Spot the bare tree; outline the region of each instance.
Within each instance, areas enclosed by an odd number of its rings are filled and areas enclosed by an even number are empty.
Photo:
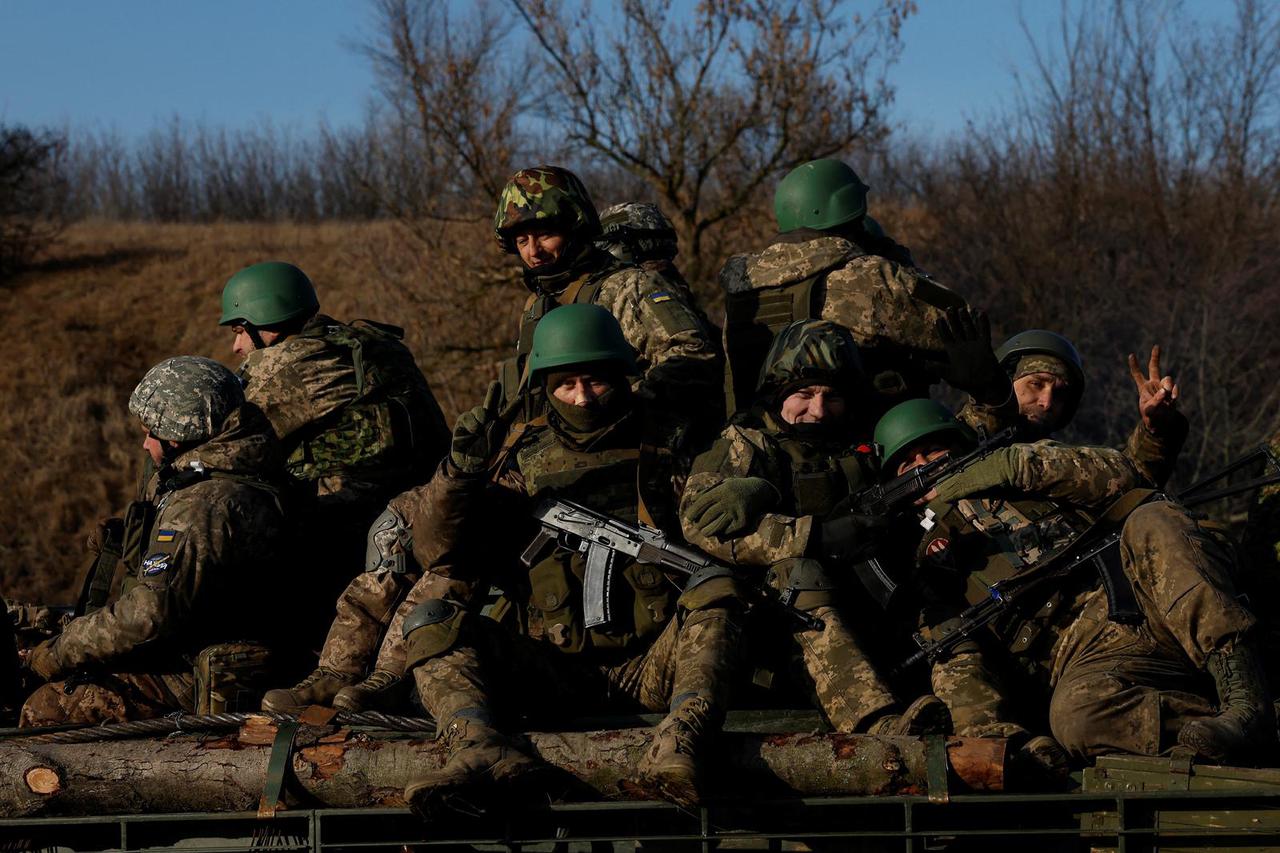
[[[718,226],[733,220],[785,170],[804,161],[877,144],[888,134],[886,111],[893,95],[884,73],[900,54],[900,25],[915,7],[909,0],[884,0],[878,13],[865,19],[851,12],[845,0],[706,0],[684,15],[671,0],[621,0],[614,19],[559,0],[510,0],[541,50],[543,63],[555,86],[555,94],[544,97],[534,109],[563,126],[569,144],[642,180],[672,217],[685,250],[689,277],[706,280],[714,271],[708,236]]]
[[[29,262],[56,237],[62,228],[66,186],[62,162],[66,148],[66,136],[50,131],[36,131],[20,126],[0,126],[0,280]]]

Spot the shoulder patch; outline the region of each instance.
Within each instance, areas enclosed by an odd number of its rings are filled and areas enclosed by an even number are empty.
[[[670,301],[673,298],[669,291],[657,291],[648,295],[648,299],[655,304],[659,304]]]
[[[171,555],[163,552],[158,552],[147,557],[143,561],[140,567],[140,574],[144,577],[152,577],[161,574],[169,569]]]
[[[156,531],[155,541],[158,543],[169,543],[173,542],[177,535],[177,531],[172,529],[160,529]]]

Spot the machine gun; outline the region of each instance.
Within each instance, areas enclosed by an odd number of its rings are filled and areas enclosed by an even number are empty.
[[[1105,523],[1095,523],[1061,551],[1022,573],[997,582],[988,587],[988,598],[965,609],[960,615],[926,632],[916,632],[913,637],[919,648],[899,665],[901,671],[925,659],[931,663],[943,657],[965,640],[1017,608],[1026,599],[1044,588],[1065,580],[1082,567],[1092,567],[1097,571],[1108,597],[1109,616],[1114,622],[1141,622],[1142,616],[1132,598],[1132,591],[1119,563],[1119,545],[1123,530]],[[1202,479],[1172,498],[1189,508],[1280,482],[1280,459],[1268,446],[1263,446]],[[1234,485],[1209,488],[1237,471],[1255,464],[1261,460],[1269,473]],[[1140,505],[1148,500],[1167,497],[1153,491]]]
[[[696,550],[670,542],[664,532],[642,523],[633,524],[608,516],[568,500],[548,499],[535,508],[534,517],[542,524],[539,533],[522,554],[521,560],[527,566],[533,565],[551,544],[586,554],[586,564],[583,581],[584,626],[590,628],[608,624],[612,618],[610,599],[614,562],[617,554],[678,574],[689,576],[700,570],[720,565]],[[768,588],[759,588],[760,594],[808,629],[821,630],[824,626],[821,620],[784,602]]]
[[[869,487],[850,497],[844,506],[851,512],[883,518],[895,518],[915,508],[918,501],[928,495],[938,483],[961,471],[995,451],[1012,443],[1016,436],[1016,427],[1009,427],[990,436],[984,436],[975,448],[960,456],[946,455],[911,470],[884,483]],[[852,568],[858,579],[881,608],[887,609],[897,589],[897,583],[876,554],[855,561]]]

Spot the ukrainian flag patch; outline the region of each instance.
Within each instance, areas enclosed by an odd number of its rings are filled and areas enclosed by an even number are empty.
[[[658,304],[669,301],[673,298],[669,292],[665,291],[659,291],[650,295],[649,298],[653,303]]]
[[[177,530],[167,529],[159,529],[154,540],[159,543],[166,543],[174,541],[177,534]]]

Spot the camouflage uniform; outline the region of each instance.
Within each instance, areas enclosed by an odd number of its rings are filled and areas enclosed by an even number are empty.
[[[243,407],[229,415],[215,437],[182,454],[158,473],[153,517],[125,535],[137,543],[124,554],[129,573],[115,602],[70,622],[61,634],[36,649],[40,674],[52,681],[30,695],[20,714],[23,726],[122,721],[195,709],[193,666],[197,655],[209,645],[250,640],[271,642],[265,628],[276,623],[289,581],[276,556],[286,537],[279,497],[283,482],[279,449],[268,424],[256,409]]]
[[[757,254],[732,256],[720,273],[720,283],[730,302],[751,296],[763,306],[767,299],[782,300],[789,308],[798,294],[813,316],[831,321],[851,330],[875,389],[888,399],[928,395],[928,387],[939,379],[929,362],[943,358],[945,348],[936,327],[947,309],[965,306],[962,298],[915,269],[879,255],[872,254],[847,237],[801,229]],[[732,311],[726,326],[725,348],[734,359]],[[807,299],[800,291],[812,287]]]
[[[1095,576],[1083,576],[1051,593],[1034,614],[998,625],[995,641],[1011,654],[1009,674],[1020,672],[1049,694],[1048,723],[1056,739],[1078,760],[1113,751],[1157,754],[1169,747],[1186,721],[1214,716],[1214,706],[1203,692],[1201,671],[1208,655],[1229,648],[1254,628],[1255,618],[1235,600],[1231,551],[1174,502],[1152,499],[1128,515],[1122,528],[1121,564],[1137,598],[1144,621],[1136,626],[1109,621],[1106,597]],[[988,585],[1017,573],[1060,550],[1118,498],[1145,483],[1134,465],[1120,452],[1105,448],[1073,447],[1045,442],[1002,449],[938,487],[939,498],[928,506],[936,516],[917,551],[921,588],[933,591],[963,589],[971,602],[986,599]],[[1021,730],[1006,694],[976,648],[971,646],[933,667],[934,691],[950,706],[958,735],[1011,734]],[[925,608],[923,623],[937,626],[953,611],[944,592]],[[965,488],[953,485],[967,477]]]
[[[301,559],[311,572],[303,611],[313,618],[303,633],[310,637],[329,627],[319,665],[357,677],[379,642],[384,624],[409,585],[400,575],[383,571],[358,571],[369,526],[393,495],[428,478],[447,447],[448,428],[430,387],[396,329],[364,321],[344,325],[325,315],[316,315],[297,334],[250,353],[241,370],[248,401],[261,408],[284,447],[287,469],[312,511],[303,519]],[[338,597],[337,617],[330,626],[323,615]]]
[[[593,205],[580,181],[571,173],[556,167],[538,167],[519,171],[508,184],[501,197],[495,223],[499,243],[507,252],[515,252],[510,233],[521,225],[542,220],[563,227],[570,239],[564,259],[554,270],[525,269],[524,280],[531,293],[521,318],[516,356],[503,367],[502,383],[509,399],[514,397],[529,349],[533,330],[540,318],[559,304],[592,303],[604,307],[619,321],[626,339],[636,352],[642,378],[634,388],[642,397],[703,423],[709,407],[718,408],[723,391],[723,369],[720,350],[688,287],[657,272],[624,263],[592,243],[601,228]],[[573,221],[567,221],[563,207],[573,207]]]

